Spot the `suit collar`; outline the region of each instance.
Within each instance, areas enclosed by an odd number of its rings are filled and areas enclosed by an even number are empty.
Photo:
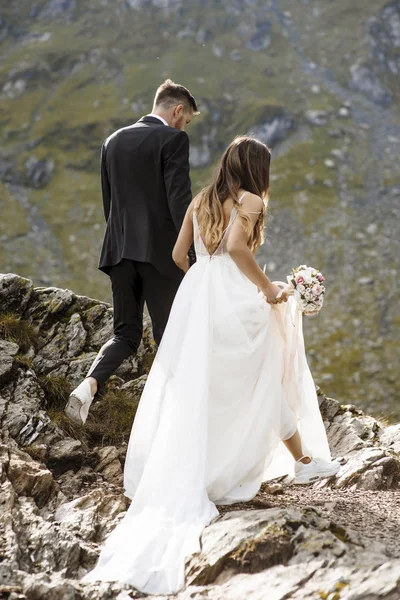
[[[150,123],[164,126],[164,123],[159,119],[158,118],[147,115],[138,120],[140,121],[138,122]]]

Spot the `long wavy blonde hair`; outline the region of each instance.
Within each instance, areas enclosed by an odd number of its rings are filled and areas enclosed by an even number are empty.
[[[250,136],[240,136],[235,138],[224,153],[217,167],[211,182],[200,194],[196,209],[197,218],[201,236],[209,253],[215,252],[221,242],[224,232],[224,213],[221,205],[230,197],[242,219],[243,224],[249,236],[249,247],[254,253],[264,240],[264,219],[268,203],[270,158],[271,154],[269,148],[262,142]],[[245,213],[238,201],[238,193],[242,189],[257,195],[263,200],[262,210],[255,225]]]

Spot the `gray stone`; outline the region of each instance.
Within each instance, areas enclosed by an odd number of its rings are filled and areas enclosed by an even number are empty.
[[[280,114],[282,115],[277,115],[270,118],[252,128],[249,132],[250,135],[253,135],[268,145],[272,147],[285,137],[291,129],[293,125],[293,122],[291,117],[285,113]]]
[[[90,367],[98,353],[92,352],[90,353],[81,355],[79,358],[71,360],[67,366],[66,365],[65,373],[73,389],[86,377]]]
[[[25,169],[28,185],[36,189],[46,187],[50,181],[54,172],[55,164],[53,159],[38,159],[37,157],[31,156],[25,163]]]
[[[337,416],[327,430],[329,444],[332,452],[336,457],[344,456],[349,453],[364,447],[366,443],[359,436],[352,423],[353,418],[350,412]]]
[[[83,496],[66,503],[61,504],[55,512],[54,517],[56,522],[68,528],[69,531],[88,541],[93,540],[99,541],[104,539],[107,534],[115,527],[117,523],[122,517],[127,508],[128,499],[121,494],[115,494],[105,493],[100,488]]]
[[[391,92],[382,84],[375,73],[366,65],[355,63],[350,67],[351,77],[351,88],[364,94],[375,103],[383,107],[391,106],[393,99]]]
[[[39,373],[48,372],[58,365],[69,362],[71,359],[82,353],[85,347],[87,334],[83,326],[81,317],[78,313],[74,313],[66,324],[61,324],[53,329],[55,335],[52,335],[49,342],[42,346],[38,352],[33,362],[34,367]],[[65,371],[66,373],[68,368],[66,365]]]
[[[40,409],[44,404],[44,394],[38,383],[36,376],[32,371],[25,372],[20,369],[18,378],[12,390],[10,399],[4,407],[2,426],[9,431],[11,437],[18,439],[19,434],[22,430],[22,438],[20,442],[26,441],[28,437],[32,435],[32,431],[29,432],[24,428],[31,418],[37,418],[39,423],[46,419]]]
[[[53,444],[49,447],[47,462],[49,466],[55,473],[59,474],[70,469],[76,470],[81,466],[84,455],[81,442],[79,440],[75,440],[71,438],[67,438],[59,441]]]
[[[19,348],[18,344],[0,339],[0,377],[10,372],[13,364],[15,355],[18,353]]]
[[[395,425],[389,426],[381,430],[379,434],[379,438],[380,444],[384,446],[397,453],[400,453],[400,423]]]
[[[329,113],[327,111],[319,110],[308,110],[306,113],[306,118],[312,125],[316,125],[318,126],[327,124],[328,120]]]
[[[3,274],[0,273],[0,304],[2,312],[13,312],[22,313],[26,307],[30,299],[33,289],[33,284],[30,280],[11,273]]]
[[[34,499],[36,503],[39,507],[45,505],[55,488],[54,481],[51,472],[41,464],[36,462],[27,454],[16,449],[10,451],[7,462],[7,476],[15,492],[19,496],[28,496]]]

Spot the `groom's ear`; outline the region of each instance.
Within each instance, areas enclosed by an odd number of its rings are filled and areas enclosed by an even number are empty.
[[[184,105],[182,104],[178,104],[177,106],[176,104],[174,111],[174,115],[175,117],[179,117],[182,113],[183,114],[184,109]]]

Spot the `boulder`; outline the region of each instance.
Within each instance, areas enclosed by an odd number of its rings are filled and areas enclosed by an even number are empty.
[[[3,274],[0,273],[0,299],[1,313],[12,312],[22,313],[27,305],[29,301],[34,288],[33,284],[30,280],[11,273]]]

